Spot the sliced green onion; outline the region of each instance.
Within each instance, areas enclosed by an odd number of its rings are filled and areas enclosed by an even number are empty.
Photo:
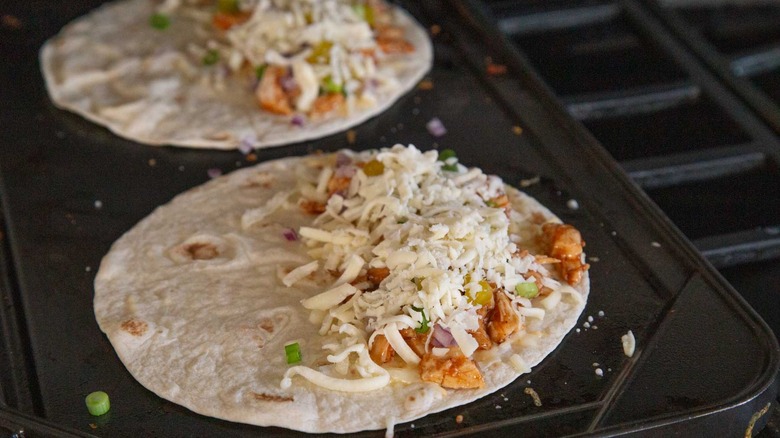
[[[302,360],[302,356],[299,344],[297,342],[285,345],[285,349],[286,359],[288,364],[294,364],[299,362]]]
[[[458,171],[457,161],[457,157],[455,151],[451,149],[445,149],[440,151],[438,157],[438,161],[445,163],[442,167],[443,170],[448,171]],[[447,163],[450,158],[455,158],[455,161],[451,164]]]
[[[91,415],[96,416],[100,416],[106,414],[110,409],[110,403],[109,398],[106,392],[100,391],[90,393],[85,399],[85,402],[88,410]]]
[[[456,157],[456,154],[454,150],[450,149],[444,149],[439,152],[438,156],[438,160],[444,162],[448,159],[451,158]]]
[[[312,64],[328,64],[330,61],[330,51],[334,43],[325,40],[320,42],[312,48],[312,52],[310,54],[306,59],[306,61]]]
[[[216,64],[219,60],[219,52],[214,49],[210,49],[204,56],[202,61],[204,65],[212,65]]]
[[[520,283],[516,285],[515,290],[516,294],[521,297],[526,298],[535,298],[539,293],[538,285],[534,282],[526,282],[524,283]]]
[[[331,76],[326,76],[323,80],[321,88],[324,93],[328,93],[337,94],[344,92],[343,86],[334,82]]]
[[[351,6],[353,7],[352,8],[355,13],[360,19],[365,21],[366,19],[366,5],[362,4],[355,4]]]
[[[153,13],[150,18],[150,25],[154,28],[160,30],[164,30],[170,26],[170,19],[167,15],[159,13]]]
[[[415,311],[421,313],[422,320],[420,326],[414,329],[418,333],[426,333],[430,330],[429,324],[430,322],[424,312],[424,309],[413,306],[410,307]]]
[[[372,28],[374,24],[374,11],[372,7],[368,5],[359,3],[353,5],[352,8],[356,15],[361,19],[367,22]]]
[[[257,67],[256,66],[255,72],[257,79],[262,79],[263,76],[268,66],[265,64]]]
[[[217,9],[221,12],[231,14],[236,14],[240,12],[239,5],[239,0],[218,0],[217,5]]]

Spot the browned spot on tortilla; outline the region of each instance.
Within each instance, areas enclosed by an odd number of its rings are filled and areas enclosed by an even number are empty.
[[[193,260],[207,260],[212,259],[218,256],[219,252],[217,248],[213,244],[209,243],[201,242],[196,242],[188,245],[184,248],[187,253],[191,256]]]
[[[253,393],[252,394],[255,400],[261,401],[278,402],[290,402],[294,401],[294,398],[263,393]]]
[[[243,188],[254,188],[261,187],[269,189],[273,187],[276,177],[272,174],[265,172],[260,172],[255,175],[241,186]],[[246,161],[256,161],[258,156],[254,153],[249,153],[246,157]]]
[[[227,132],[218,132],[210,135],[205,136],[206,139],[211,140],[220,141],[233,139],[233,135],[231,133]]]
[[[300,201],[299,205],[303,211],[309,214],[316,215],[320,214],[324,212],[326,207],[324,203],[319,202],[311,200],[304,200],[306,199]]]
[[[121,324],[121,329],[122,329],[132,335],[138,337],[143,336],[146,332],[148,328],[148,324],[146,322],[134,319],[131,319],[126,321]]]
[[[534,212],[531,216],[531,222],[540,225],[548,221],[547,220],[547,219],[542,213],[538,212]]]
[[[259,323],[259,327],[264,330],[270,334],[274,333],[275,327],[273,321],[267,319],[265,320],[264,320]]]

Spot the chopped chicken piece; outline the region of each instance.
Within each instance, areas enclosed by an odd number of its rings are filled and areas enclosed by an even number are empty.
[[[556,265],[561,276],[571,285],[576,285],[582,279],[582,273],[589,269],[589,264],[582,264],[582,249],[585,245],[578,230],[572,226],[567,224],[546,223],[541,227],[548,247],[549,256],[561,260],[561,263]]]
[[[431,353],[424,354],[419,364],[419,369],[422,380],[439,384],[445,388],[457,389],[466,388],[480,388],[484,387],[484,380],[475,362],[464,356],[458,347],[451,347],[445,356],[436,356]]]
[[[488,316],[487,331],[492,341],[496,343],[503,343],[509,336],[520,328],[520,320],[518,315],[512,307],[512,303],[509,297],[501,290],[494,291],[495,306]]]
[[[395,352],[384,335],[379,334],[374,339],[369,351],[369,354],[371,358],[375,363],[380,364],[386,363],[392,360]]]

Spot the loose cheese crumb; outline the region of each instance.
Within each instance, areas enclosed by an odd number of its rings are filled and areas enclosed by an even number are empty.
[[[636,342],[633,334],[630,329],[626,334],[621,337],[621,340],[623,348],[624,354],[629,357],[632,357],[635,351]]]

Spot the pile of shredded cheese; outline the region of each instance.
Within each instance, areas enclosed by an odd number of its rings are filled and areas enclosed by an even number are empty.
[[[313,161],[299,167],[299,192],[303,198],[325,204],[325,211],[317,217],[311,227],[301,227],[299,232],[313,261],[290,272],[281,280],[289,286],[314,271],[325,270],[341,274],[328,289],[303,301],[302,305],[311,311],[312,320],[320,324],[320,334],[335,340],[326,347],[331,365],[316,370],[301,365],[288,369],[282,385],[289,386],[291,376],[298,374],[320,386],[345,391],[365,391],[380,388],[391,381],[387,371],[372,362],[367,352],[374,337],[382,333],[398,355],[409,365],[416,365],[420,359],[399,334],[402,329],[440,325],[448,330],[464,355],[470,357],[478,347],[477,341],[467,332],[478,328],[476,296],[485,280],[508,292],[520,317],[544,318],[545,311],[559,303],[562,293],[574,290],[549,277],[548,271],[527,252],[519,251],[516,224],[529,219],[513,210],[490,206],[491,200],[504,194],[504,185],[500,178],[455,163],[455,158],[440,162],[436,151],[421,152],[413,146],[396,145],[392,148],[359,153],[341,152],[338,160],[347,163],[336,167],[332,156],[314,156]],[[544,285],[554,291],[535,303],[511,293],[518,283],[533,281],[530,270],[542,274]],[[353,284],[370,268],[389,268],[389,274],[375,290],[361,290],[360,284]],[[330,195],[327,186],[335,172],[351,175],[347,189]],[[376,169],[366,174],[367,165],[360,167],[355,163],[381,162],[381,175]],[[346,378],[350,371],[357,372],[361,378]]]
[[[368,18],[359,13],[368,7],[359,2],[340,0],[238,0],[241,11],[251,13],[246,21],[233,25],[222,35],[216,35],[208,41],[207,47],[192,47],[193,54],[201,56],[208,51],[219,52],[219,60],[233,72],[239,72],[247,62],[254,67],[272,66],[289,67],[292,71],[292,77],[300,92],[295,102],[295,110],[303,112],[309,111],[320,90],[322,84],[326,82],[344,93],[348,113],[355,108],[369,108],[375,106],[379,95],[400,86],[391,71],[378,67],[384,55],[378,46]],[[211,19],[210,15],[204,14],[202,2],[167,0],[159,9],[165,12],[180,11],[205,22]],[[212,79],[218,87],[225,76],[217,68]]]

